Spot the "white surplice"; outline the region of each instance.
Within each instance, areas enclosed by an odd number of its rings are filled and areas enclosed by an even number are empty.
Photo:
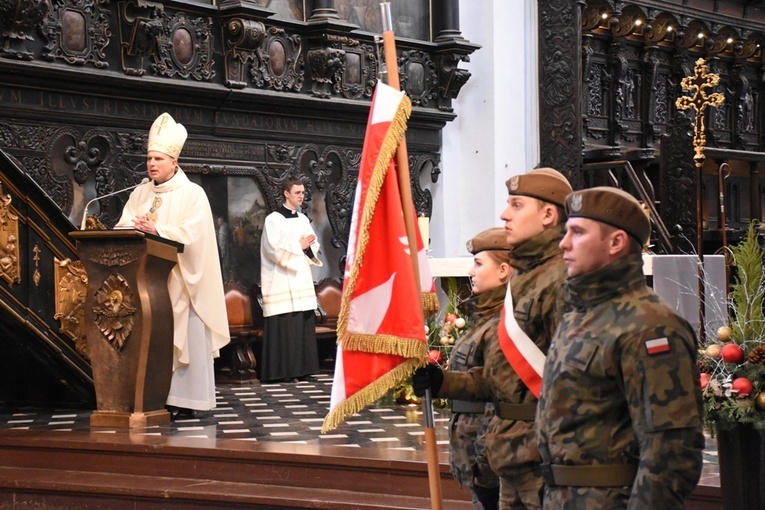
[[[157,215],[155,226],[159,236],[184,244],[184,249],[168,278],[168,289],[173,309],[174,329],[173,379],[167,404],[199,410],[213,409],[215,404],[212,360],[230,340],[213,217],[206,194],[200,186],[191,182],[179,167],[176,174],[164,183],[157,185],[152,181],[137,187],[131,194],[116,227],[132,227],[134,217],[146,215],[158,197],[162,202],[154,211]],[[195,315],[202,321],[203,329],[190,327]]]

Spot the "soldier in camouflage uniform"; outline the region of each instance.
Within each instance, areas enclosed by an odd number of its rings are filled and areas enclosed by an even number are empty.
[[[679,317],[646,286],[641,251],[650,234],[650,225],[638,202],[628,194],[615,188],[596,188],[571,193],[566,201],[568,215],[567,232],[561,243],[569,277],[565,284],[565,312],[546,359],[537,418],[537,435],[546,485],[544,508],[549,510],[586,509],[681,509],[700,478],[704,442],[701,423],[702,404],[698,371],[695,362],[695,335],[686,321]]]
[[[508,205],[501,217],[505,222],[505,230],[510,247],[510,265],[516,269],[509,282],[514,303],[513,314],[519,326],[542,353],[546,353],[561,313],[559,303],[565,268],[558,245],[562,237],[563,201],[572,188],[563,175],[553,169],[540,168],[507,180]],[[537,399],[510,364],[498,340],[484,344],[484,369],[473,369],[468,374],[449,372],[443,373],[430,366],[418,370],[413,377],[415,393],[423,393],[429,386],[434,396],[467,400],[492,400],[495,404],[495,414],[490,423],[486,438],[487,456],[491,467],[500,477],[500,509],[540,509],[543,489],[539,456],[534,436],[534,421]]]
[[[497,227],[483,231],[467,242],[467,249],[474,257],[474,263],[468,273],[471,278],[473,296],[460,304],[460,311],[470,319],[471,326],[455,344],[449,360],[448,371],[467,372],[473,368],[483,366],[483,345],[495,338],[505,295],[507,282],[512,272],[509,262],[509,247],[503,227]],[[494,413],[493,404],[479,401],[453,400],[450,427],[450,463],[453,476],[459,483],[470,486],[474,510],[497,510],[499,497],[499,478],[489,467],[485,452],[484,436],[489,422]]]

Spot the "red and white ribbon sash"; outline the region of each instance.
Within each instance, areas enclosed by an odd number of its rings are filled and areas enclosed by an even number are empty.
[[[521,328],[514,315],[514,306],[510,286],[508,286],[503,309],[501,314],[498,334],[500,346],[508,362],[531,392],[538,398],[540,398],[542,377],[546,356],[541,350]]]

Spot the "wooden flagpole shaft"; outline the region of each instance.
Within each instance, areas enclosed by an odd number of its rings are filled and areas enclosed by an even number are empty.
[[[411,190],[408,160],[408,153],[405,136],[401,138],[396,154],[397,174],[409,247],[415,278],[418,288],[420,284],[417,243],[416,242],[414,208]],[[383,36],[384,50],[388,79],[388,85],[400,91],[400,85],[394,35],[393,31],[384,31]]]
[[[420,284],[417,243],[416,242],[414,208],[411,190],[408,160],[408,154],[405,137],[401,138],[396,155],[396,161],[398,180],[406,229],[416,284],[419,290]],[[431,397],[428,391],[422,405],[425,416],[425,441],[427,460],[431,505],[432,510],[442,510],[442,500],[439,467]],[[400,84],[394,34],[392,28],[390,5],[387,1],[380,4],[383,23],[383,38],[385,61],[388,79],[388,85],[400,91]]]
[[[436,447],[437,444],[434,423],[431,392],[428,388],[422,402],[423,408],[423,413],[425,417],[425,428],[424,426],[428,474],[432,510],[442,510],[442,501],[438,455]]]

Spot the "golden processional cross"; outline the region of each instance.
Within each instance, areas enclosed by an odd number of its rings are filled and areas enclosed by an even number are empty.
[[[694,137],[693,142],[695,154],[696,167],[701,168],[705,157],[703,151],[706,144],[705,112],[706,108],[719,106],[724,103],[725,97],[719,93],[707,94],[706,90],[715,87],[719,82],[719,75],[707,72],[706,60],[699,58],[695,63],[694,75],[682,79],[681,86],[684,91],[694,92],[692,96],[681,96],[676,101],[676,108],[683,110],[692,108],[695,112]]]
[[[676,101],[676,107],[681,110],[694,109],[694,136],[693,141],[696,172],[695,180],[696,192],[696,228],[698,263],[698,275],[699,317],[700,322],[698,339],[700,344],[704,345],[705,331],[704,273],[703,268],[703,217],[702,194],[702,169],[705,157],[704,150],[706,143],[705,110],[709,107],[717,107],[724,103],[725,97],[719,93],[707,93],[707,89],[711,89],[719,84],[719,75],[707,72],[706,60],[699,58],[695,63],[694,75],[682,79],[681,86],[684,91],[692,92],[693,96],[681,96]]]

